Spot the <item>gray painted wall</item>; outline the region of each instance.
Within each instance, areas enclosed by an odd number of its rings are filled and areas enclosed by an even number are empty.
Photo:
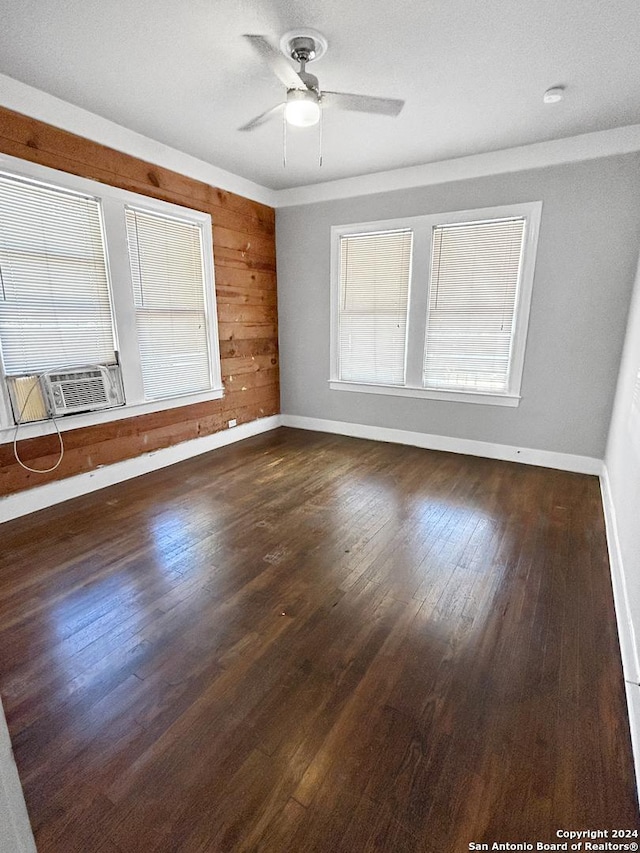
[[[617,530],[630,614],[636,641],[640,641],[640,271],[639,267],[626,338],[605,460],[609,477],[611,495],[617,522]]]
[[[640,154],[625,156],[277,210],[278,305],[280,330],[282,409],[284,413],[421,432],[603,458],[640,241]],[[543,200],[542,216],[520,406],[516,408],[404,398],[329,390],[330,300],[330,229],[332,225],[510,204]]]

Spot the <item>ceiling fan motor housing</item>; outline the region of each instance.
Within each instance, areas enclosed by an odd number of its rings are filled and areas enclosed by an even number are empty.
[[[290,42],[289,47],[291,56],[295,61],[308,63],[316,58],[316,43],[314,39],[310,37],[301,36],[293,38]]]

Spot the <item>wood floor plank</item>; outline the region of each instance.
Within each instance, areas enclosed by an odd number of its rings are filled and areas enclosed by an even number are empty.
[[[341,437],[280,429],[3,525],[0,573],[0,689],[40,853],[255,853],[370,851],[438,853],[468,849],[469,841],[554,841],[558,827],[638,828],[638,813],[598,481],[594,477]]]

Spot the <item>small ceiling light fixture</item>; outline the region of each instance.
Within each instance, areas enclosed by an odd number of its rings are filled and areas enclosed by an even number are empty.
[[[558,86],[547,89],[544,94],[543,98],[544,104],[554,104],[559,102],[563,100],[564,96],[565,90],[563,86]]]
[[[299,89],[292,89],[287,92],[285,108],[285,115],[287,123],[299,127],[310,127],[318,123],[320,116],[320,107],[318,95],[316,91],[312,89],[301,90]]]

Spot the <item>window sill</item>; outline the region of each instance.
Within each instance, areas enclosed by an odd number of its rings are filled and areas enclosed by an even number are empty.
[[[422,388],[379,385],[349,382],[338,380],[329,380],[329,387],[334,390],[394,396],[410,397],[461,403],[469,403],[509,407],[519,407],[521,396],[512,394],[494,394],[485,392],[455,391],[434,390]]]
[[[67,415],[57,418],[57,423],[61,432],[115,421],[166,410],[219,399],[224,396],[224,389],[220,388],[197,393],[166,399],[127,405],[111,409]],[[21,440],[55,433],[55,427],[52,420],[48,420],[23,424],[20,428],[18,439]],[[14,441],[15,425],[0,427],[0,444]]]

